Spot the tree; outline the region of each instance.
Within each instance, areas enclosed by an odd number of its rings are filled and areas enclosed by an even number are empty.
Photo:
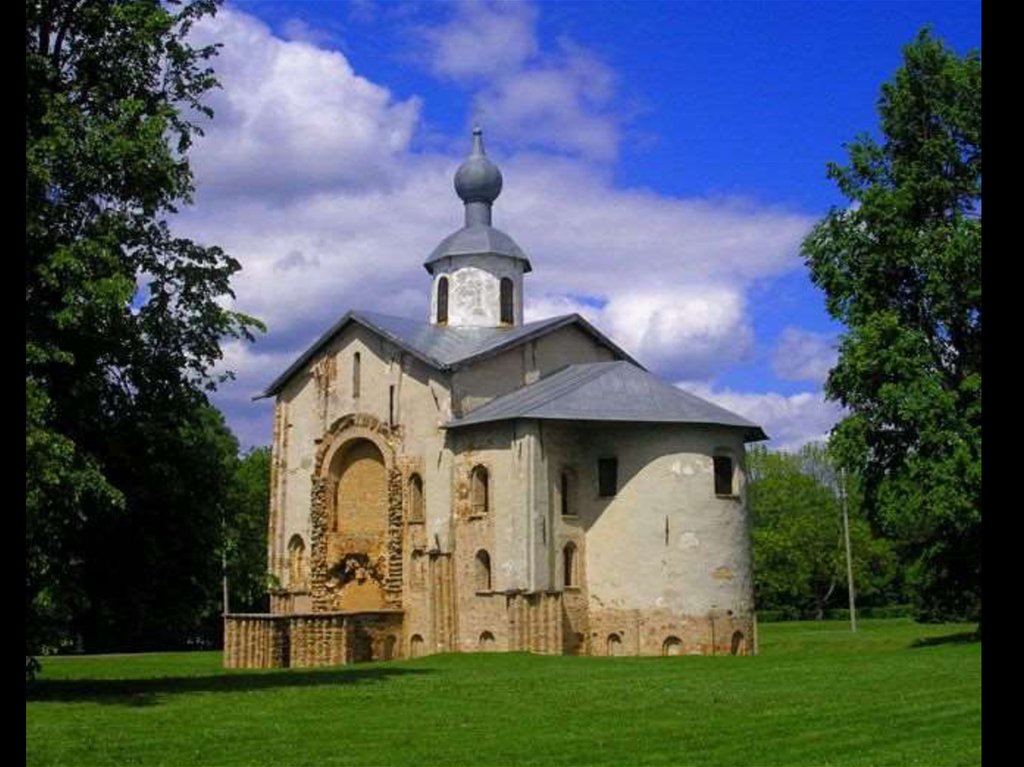
[[[77,570],[88,608],[73,615],[72,627],[88,652],[157,650],[212,644],[221,631],[221,552],[225,542],[225,528],[234,525],[239,513],[236,480],[239,464],[237,441],[214,408],[202,405],[189,411],[150,414],[132,413],[132,420],[119,420],[108,432],[111,448],[104,454],[108,480],[122,492],[126,503],[123,512],[95,513],[84,528],[75,550],[81,560]]]
[[[881,120],[881,141],[862,135],[849,145],[849,166],[828,165],[828,174],[853,203],[845,210],[833,209],[813,230],[801,248],[814,283],[825,291],[829,314],[846,324],[837,365],[829,374],[825,391],[851,411],[833,432],[833,443],[847,465],[864,477],[866,506],[912,559],[919,618],[980,618],[981,578],[981,170],[981,53],[959,57],[925,29],[904,50],[904,62],[891,81],[883,85],[878,107]]]
[[[168,476],[188,482],[181,470],[188,458],[172,451],[191,442],[181,434],[190,430],[216,441],[223,437],[198,426],[207,407],[206,392],[216,383],[210,372],[221,356],[220,344],[225,337],[252,339],[258,321],[224,307],[224,299],[232,297],[229,281],[240,265],[220,249],[173,236],[166,219],[179,205],[190,203],[193,187],[187,152],[203,118],[212,115],[201,99],[216,82],[207,63],[216,49],[190,47],[187,36],[194,21],[215,10],[213,0],[182,3],[156,0],[26,0],[26,328],[27,566],[26,570],[27,654],[67,639],[70,620],[97,606],[85,591],[88,548],[83,541],[115,516],[139,514],[145,495],[159,490],[131,482],[142,462],[158,475],[157,463],[183,460]],[[179,522],[195,509],[178,508]]]
[[[239,612],[258,612],[268,610],[267,600],[268,584],[267,561],[268,505],[270,482],[271,450],[265,446],[251,449],[236,464],[231,501],[231,512],[228,517],[225,542],[230,590],[231,610]]]
[[[830,604],[843,603],[847,578],[838,492],[833,464],[822,445],[808,444],[797,454],[769,451],[763,447],[755,447],[747,456],[749,478],[748,502],[751,518],[756,603],[760,609],[783,610],[820,619]],[[898,562],[888,541],[874,535],[867,520],[859,512],[859,496],[855,482],[850,482],[850,531],[854,575],[859,601],[863,605],[886,604],[898,598]]]

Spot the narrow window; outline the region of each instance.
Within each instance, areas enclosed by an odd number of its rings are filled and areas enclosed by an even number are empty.
[[[574,512],[570,501],[571,483],[569,472],[563,471],[560,476],[560,499],[561,515],[568,516]]]
[[[449,284],[447,276],[443,276],[438,280],[437,291],[437,324],[445,324],[448,322],[448,300]]]
[[[563,549],[563,585],[569,587],[578,586],[577,563],[577,550],[574,543],[568,542]]]
[[[716,495],[733,495],[733,469],[732,458],[725,456],[714,456],[713,460],[714,464],[714,482]]]
[[[743,643],[744,637],[743,633],[739,631],[735,631],[732,636],[731,641],[731,655],[746,655],[746,649]]]
[[[409,484],[409,505],[408,518],[410,522],[422,522],[424,518],[423,493],[423,483],[421,478],[418,474],[414,474],[410,477]]]
[[[599,495],[602,497],[611,497],[617,495],[617,458],[599,458],[598,465]]]
[[[302,537],[296,534],[290,540],[288,548],[289,552],[289,584],[292,588],[296,588],[302,585],[305,577],[305,547]]]
[[[360,352],[355,352],[353,356],[352,381],[352,396],[357,399],[360,395],[361,373],[361,356]]]
[[[500,322],[506,324],[513,324],[514,320],[513,283],[511,279],[506,277],[501,279],[500,284]]]
[[[472,513],[475,515],[481,515],[489,512],[489,478],[487,469],[483,465],[478,465],[473,468],[471,475],[471,501]]]
[[[394,412],[395,408],[395,386],[390,384],[389,389],[389,426],[394,426],[395,422]]]
[[[491,565],[488,552],[484,550],[480,550],[476,553],[475,562],[475,590],[478,592],[487,592],[491,591]]]

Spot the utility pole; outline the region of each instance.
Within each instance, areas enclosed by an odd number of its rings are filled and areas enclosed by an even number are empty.
[[[227,564],[226,551],[222,553],[222,581],[223,603],[223,614],[226,616],[229,612],[229,596],[228,587]]]
[[[853,578],[852,563],[847,501],[847,480],[846,471],[844,467],[840,471],[840,487],[846,557],[848,585],[849,607],[851,626],[851,632],[856,634],[855,590]]]

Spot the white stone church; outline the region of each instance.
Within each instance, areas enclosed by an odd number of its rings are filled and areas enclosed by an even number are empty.
[[[502,189],[502,174],[488,158],[477,127],[471,153],[455,174],[455,190],[465,205],[465,225],[434,248],[424,265],[431,276],[427,321],[350,310],[263,392],[275,400],[269,532],[269,568],[278,583],[269,614],[225,616],[225,664],[230,667],[314,666],[450,652],[507,651],[597,655],[749,654],[757,651],[744,471],[744,443],[767,439],[760,426],[658,379],[587,321],[575,314],[523,324],[523,296],[531,261],[510,236],[492,226],[492,206]]]

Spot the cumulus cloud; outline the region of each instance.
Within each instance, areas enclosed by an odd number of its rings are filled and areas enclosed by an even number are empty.
[[[788,396],[770,392],[764,393],[738,392],[727,388],[717,389],[705,383],[681,382],[677,386],[734,412],[760,425],[770,438],[769,447],[779,450],[794,451],[810,442],[827,440],[830,430],[845,415],[842,407],[836,403],[825,401],[822,391],[804,392]]]
[[[686,285],[675,290],[623,292],[611,291],[608,299],[597,303],[570,296],[542,296],[537,300],[528,300],[525,312],[527,321],[557,314],[578,313],[596,326],[647,368],[667,374],[681,374],[693,379],[707,378],[731,364],[746,358],[753,349],[754,334],[747,317],[744,298],[740,291],[727,285]]]
[[[474,88],[474,110],[478,119],[494,131],[493,135],[506,144],[553,149],[604,161],[615,157],[621,137],[620,110],[615,109],[616,81],[614,71],[596,55],[566,37],[560,37],[552,50],[541,49],[536,32],[537,9],[525,2],[464,2],[453,5],[451,19],[434,27],[421,27],[418,34],[423,45],[423,58],[431,72]]]
[[[772,357],[772,369],[777,376],[785,380],[807,380],[819,383],[824,381],[837,359],[836,341],[833,335],[811,332],[792,327],[786,327],[781,335]]]
[[[460,2],[452,6],[453,16],[449,21],[434,27],[422,27],[419,32],[428,50],[427,64],[435,74],[470,81],[500,77],[507,72],[518,70],[538,53],[539,47],[536,37],[537,10],[526,2]]]
[[[216,63],[222,86],[208,98],[216,116],[191,154],[199,187],[222,195],[239,194],[254,196],[304,194],[320,188],[385,188],[394,178],[396,161],[407,151],[413,129],[419,119],[419,100],[396,101],[387,89],[355,74],[343,54],[318,48],[308,32],[301,39],[285,40],[277,37],[259,20],[238,11],[223,8],[215,17],[204,19],[195,29],[196,43],[220,41],[226,44]]]
[[[463,157],[411,151],[410,138],[421,126],[419,100],[398,101],[385,87],[359,76],[344,55],[304,40],[282,40],[260,21],[226,7],[201,29],[206,39],[225,43],[216,65],[220,82],[216,118],[191,155],[198,182],[197,205],[179,216],[174,226],[185,236],[222,246],[244,265],[234,282],[237,308],[262,318],[270,333],[253,347],[233,345],[227,361],[239,376],[217,398],[237,428],[254,438],[262,418],[265,443],[270,435],[266,411],[247,403],[347,309],[360,308],[427,320],[429,279],[421,264],[435,245],[462,224],[462,208],[452,189],[452,174]],[[580,312],[653,371],[670,379],[710,379],[734,362],[749,357],[754,343],[746,296],[751,284],[800,267],[795,248],[812,223],[810,217],[740,199],[683,199],[614,186],[608,165],[519,145],[518,151],[499,157],[506,187],[495,208],[495,225],[510,233],[530,256],[535,270],[525,279],[527,318]],[[475,5],[463,13],[519,14],[513,21],[533,35],[532,11]],[[527,46],[516,55],[521,70],[548,65]],[[614,84],[578,75],[595,89],[588,98],[598,98]],[[587,55],[564,42],[562,52],[583,62]],[[504,148],[488,131],[489,146]]]

